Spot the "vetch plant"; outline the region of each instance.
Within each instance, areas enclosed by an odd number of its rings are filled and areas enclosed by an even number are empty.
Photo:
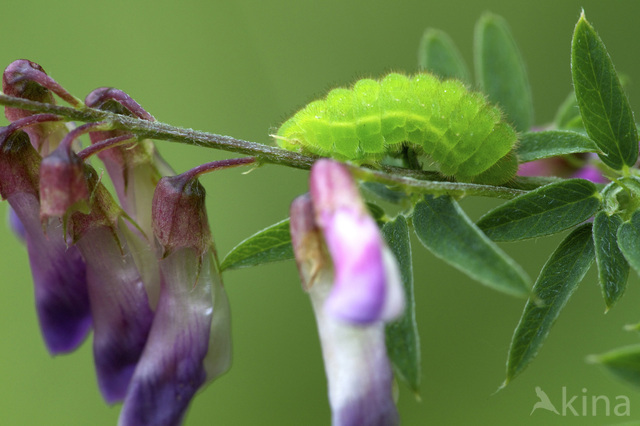
[[[97,381],[107,404],[122,402],[120,425],[180,425],[197,390],[226,372],[232,364],[231,309],[222,278],[235,269],[294,259],[316,319],[327,381],[333,425],[399,425],[402,415],[395,406],[397,380],[419,396],[421,372],[414,286],[412,259],[411,231],[428,251],[487,287],[523,300],[524,310],[511,340],[503,388],[523,372],[540,351],[558,316],[594,262],[606,311],[623,297],[631,270],[640,274],[640,172],[638,168],[638,134],[634,116],[606,47],[582,12],[574,31],[571,50],[573,90],[558,110],[554,123],[535,126],[529,83],[521,55],[504,19],[488,13],[475,26],[475,82],[451,39],[443,31],[428,29],[420,44],[418,72],[361,80],[350,89],[335,89],[285,122],[275,136],[282,148],[161,124],[129,95],[115,88],[99,87],[81,100],[68,92],[35,62],[19,59],[4,69],[1,99],[9,125],[0,129],[0,196],[9,203],[10,224],[27,248],[33,277],[36,309],[45,346],[52,355],[74,351],[91,332]],[[290,217],[248,237],[220,260],[208,221],[200,175],[225,168],[268,164],[310,169],[309,193],[298,196],[290,206]],[[158,153],[152,139],[197,145],[237,153],[244,157],[211,162],[177,174]],[[567,234],[533,281],[509,255],[509,245],[495,244],[542,237],[559,233]],[[628,382],[640,385],[640,346],[630,346],[589,358]],[[458,204],[463,197],[494,197],[506,201],[473,223]],[[95,155],[103,164],[98,171],[86,160]],[[80,136],[87,135],[91,143],[83,147]],[[56,105],[55,95],[71,106]],[[103,183],[110,178],[114,194]]]

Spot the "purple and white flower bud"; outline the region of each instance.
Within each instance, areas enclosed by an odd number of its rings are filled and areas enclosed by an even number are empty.
[[[385,338],[385,323],[381,320],[360,325],[344,320],[341,312],[337,315],[326,307],[335,291],[333,267],[338,268],[333,252],[330,257],[325,248],[325,241],[322,230],[318,225],[315,203],[307,194],[294,200],[291,207],[291,237],[295,255],[304,288],[309,294],[315,314],[318,327],[328,384],[333,426],[351,426],[372,425],[387,426],[399,424],[398,415],[392,393],[393,375],[386,351]],[[354,302],[353,309],[361,309],[362,304]],[[340,254],[348,257],[347,251]]]
[[[397,318],[404,311],[404,295],[397,263],[384,242],[376,223],[369,213],[348,170],[340,163],[330,160],[318,160],[311,169],[310,186],[316,221],[323,233],[326,244],[332,258],[335,272],[334,285],[327,301],[326,308],[335,316],[354,323],[365,324],[382,320],[387,321]]]
[[[76,248],[72,246],[68,246],[59,221],[46,221],[44,231],[40,219],[40,204],[38,196],[39,171],[40,157],[32,146],[26,133],[21,131],[13,132],[4,127],[0,133],[0,195],[8,201],[23,229],[33,277],[37,314],[44,341],[50,353],[57,354],[72,351],[84,340],[92,324],[85,272],[85,264]]]
[[[119,423],[121,426],[134,425],[176,425],[180,424],[192,397],[205,382],[221,375],[230,367],[231,358],[230,311],[228,302],[216,264],[204,203],[205,191],[197,180],[188,174],[163,178],[158,185],[153,198],[153,224],[157,240],[161,247],[162,257],[159,261],[162,285],[156,314],[147,345],[135,372],[125,400]]]

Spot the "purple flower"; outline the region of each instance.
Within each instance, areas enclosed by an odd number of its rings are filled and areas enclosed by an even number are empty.
[[[119,425],[180,425],[191,398],[206,381],[215,379],[229,368],[231,357],[230,314],[228,302],[216,264],[204,203],[204,187],[188,172],[182,175],[162,178],[156,189],[153,201],[153,227],[162,251],[162,257],[159,261],[162,287],[154,321],[144,353],[136,369],[125,400]]]
[[[19,239],[21,241],[26,245],[27,236],[26,229],[24,225],[16,213],[14,209],[9,206],[7,214],[9,224],[10,228]]]
[[[105,400],[110,403],[123,399],[136,364],[143,350],[151,325],[153,313],[149,305],[145,287],[131,252],[127,237],[127,228],[123,223],[122,212],[99,181],[97,173],[85,164],[83,176],[92,195],[89,206],[89,213],[78,211],[61,211],[59,217],[51,216],[48,221],[68,217],[68,232],[74,245],[78,249],[86,263],[87,284],[94,328],[93,350],[98,382]],[[41,186],[41,197],[56,197],[57,190],[43,191]],[[53,185],[62,181],[64,186],[64,179],[53,177],[49,183]],[[43,199],[43,204],[52,205],[56,202]],[[66,170],[64,163],[58,170]]]
[[[71,131],[53,152],[42,160],[40,171],[40,198],[42,203],[40,217],[45,220],[62,222],[66,231],[86,262],[87,283],[94,328],[93,350],[98,382],[105,400],[110,403],[123,399],[136,364],[142,352],[150,329],[153,316],[145,288],[127,240],[128,230],[122,221],[123,213],[99,180],[97,173],[72,151],[71,145],[75,137],[95,125],[89,124]]]
[[[329,395],[333,426],[378,425],[397,425],[399,420],[392,393],[393,376],[387,355],[385,341],[385,323],[401,314],[404,308],[404,299],[398,267],[394,257],[386,246],[374,221],[368,214],[348,170],[342,164],[329,160],[319,160],[313,167],[311,173],[311,194],[298,197],[291,206],[291,234],[294,250],[304,289],[309,293],[316,317],[329,387]]]
[[[85,272],[85,263],[75,247],[67,245],[61,224],[57,220],[45,221],[44,227],[40,219],[40,203],[38,192],[40,158],[32,146],[26,133],[15,129],[20,127],[12,125],[0,130],[0,195],[9,202],[11,208],[23,229],[33,277],[37,314],[44,341],[50,353],[57,354],[72,351],[84,340],[91,326],[91,319]],[[25,118],[26,122],[32,121],[32,118]]]
[[[153,313],[149,305],[145,287],[125,239],[121,225],[117,228],[101,226],[85,231],[76,245],[87,262],[87,277],[95,330],[93,344],[95,365],[99,386],[106,401],[112,403],[123,399],[137,363],[143,351],[153,321]]]
[[[574,173],[571,177],[585,179],[595,183],[607,183],[610,181],[605,177],[603,176],[602,171],[593,165],[588,164],[583,167]]]
[[[596,154],[576,154],[563,157],[552,157],[520,164],[518,171],[518,175],[523,176],[554,176],[564,178],[580,178],[589,180],[595,183],[607,183],[609,181],[595,165],[589,163],[589,160],[598,158]]]

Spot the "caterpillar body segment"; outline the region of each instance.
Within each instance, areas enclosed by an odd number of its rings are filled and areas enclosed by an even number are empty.
[[[376,163],[387,155],[399,152],[405,144],[430,157],[437,163],[441,172],[460,181],[494,184],[503,183],[513,178],[517,170],[517,160],[512,151],[517,140],[516,131],[503,120],[501,111],[489,103],[482,94],[470,91],[458,80],[440,80],[429,73],[420,73],[410,77],[393,72],[380,80],[364,79],[357,81],[350,89],[340,88],[331,90],[324,99],[311,102],[282,125],[275,136],[278,144],[285,149],[360,163]]]

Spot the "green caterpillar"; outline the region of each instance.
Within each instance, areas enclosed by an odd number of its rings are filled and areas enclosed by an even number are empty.
[[[439,166],[440,172],[459,181],[489,184],[502,184],[513,178],[517,170],[517,159],[513,151],[517,138],[515,130],[503,120],[503,114],[497,107],[489,104],[482,94],[468,91],[461,82],[456,80],[440,80],[429,73],[420,73],[410,77],[392,72],[381,80],[361,79],[350,89],[338,88],[330,91],[325,99],[311,102],[282,125],[274,137],[280,147],[288,150],[362,163],[377,163],[387,155],[399,152],[406,143],[421,153],[430,156]]]

